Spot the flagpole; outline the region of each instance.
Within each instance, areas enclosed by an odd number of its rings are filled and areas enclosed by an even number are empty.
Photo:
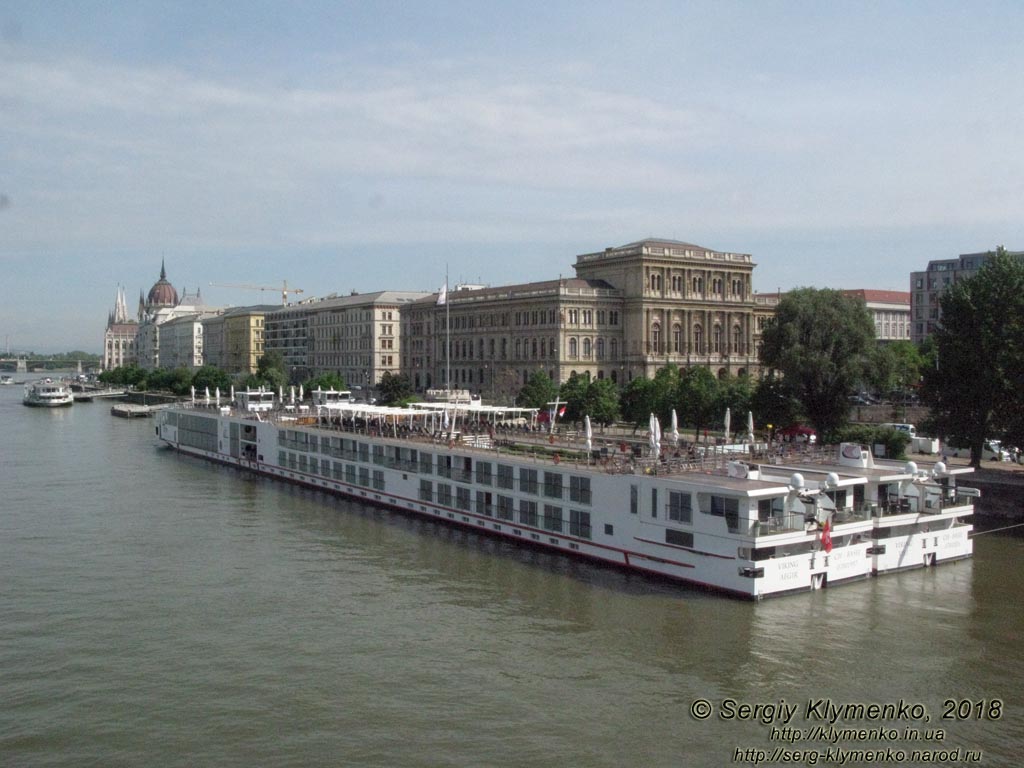
[[[449,282],[448,265],[446,262],[445,302],[446,310],[446,389],[447,395],[446,399],[450,404],[451,390],[450,365],[450,355],[451,351],[450,342],[450,303],[448,295]]]

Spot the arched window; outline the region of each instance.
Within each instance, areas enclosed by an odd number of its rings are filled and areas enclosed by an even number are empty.
[[[693,293],[699,295],[703,294],[703,277],[694,277],[692,281],[693,287]]]
[[[522,339],[516,339],[515,344],[515,359],[521,359],[522,353]]]
[[[655,323],[651,325],[650,340],[650,347],[649,352],[655,354],[660,354],[661,338],[661,327],[659,323]]]
[[[592,343],[590,338],[584,338],[582,346],[583,346],[583,357],[588,359],[591,357],[592,347]]]
[[[721,353],[722,349],[723,336],[722,327],[716,324],[713,329],[713,336],[712,351],[716,353]]]
[[[569,358],[576,358],[578,355],[578,341],[575,337],[569,338]]]
[[[677,323],[672,326],[672,349],[673,353],[678,354],[682,352],[682,329],[680,324]]]
[[[535,359],[537,358],[538,354],[537,340],[532,338],[531,345],[531,357]]]
[[[618,346],[617,339],[613,338],[610,341],[610,355],[613,360],[618,358]]]
[[[742,328],[738,325],[733,328],[732,348],[732,352],[738,354],[742,354]]]
[[[598,338],[596,342],[596,358],[599,360],[603,360],[605,357],[605,342],[604,338]]]
[[[728,372],[726,368],[720,368],[716,377],[720,380],[724,380],[728,377]]]
[[[701,324],[696,324],[693,328],[693,345],[694,351],[698,354],[703,353],[703,330]]]

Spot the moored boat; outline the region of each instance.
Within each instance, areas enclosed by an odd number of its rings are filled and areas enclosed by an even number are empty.
[[[966,558],[972,554],[970,517],[977,492],[957,485],[957,479],[971,469],[877,461],[858,444],[800,454],[797,458],[716,456],[698,461],[636,456],[632,450],[602,454],[549,443],[550,438],[529,442],[537,433],[504,432],[501,426],[516,417],[475,404],[438,411],[425,408],[398,409],[336,402],[300,417],[277,408],[262,413],[230,408],[175,407],[158,414],[156,432],[162,442],[182,452],[328,492],[465,527],[532,546],[539,546],[754,599],[830,586],[891,571]]]
[[[26,406],[41,407],[65,407],[73,405],[74,401],[73,393],[69,386],[63,381],[47,378],[42,380],[26,384],[23,402]]]

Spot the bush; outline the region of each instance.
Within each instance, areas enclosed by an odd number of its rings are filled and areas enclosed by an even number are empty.
[[[906,447],[910,441],[910,436],[901,431],[895,429],[869,425],[848,425],[835,430],[830,436],[829,443],[836,444],[846,442],[863,444],[873,450],[874,445],[881,444],[885,447],[885,454],[887,458],[906,459]]]

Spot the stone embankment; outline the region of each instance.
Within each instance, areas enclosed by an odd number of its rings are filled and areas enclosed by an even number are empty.
[[[982,464],[972,475],[962,476],[958,479],[958,483],[980,489],[982,495],[975,507],[977,517],[1002,520],[1024,521],[1024,466],[1010,462],[997,462],[989,461]],[[948,458],[946,463],[951,466],[967,466],[970,462],[966,459]],[[911,456],[911,458],[935,461],[935,456]]]

